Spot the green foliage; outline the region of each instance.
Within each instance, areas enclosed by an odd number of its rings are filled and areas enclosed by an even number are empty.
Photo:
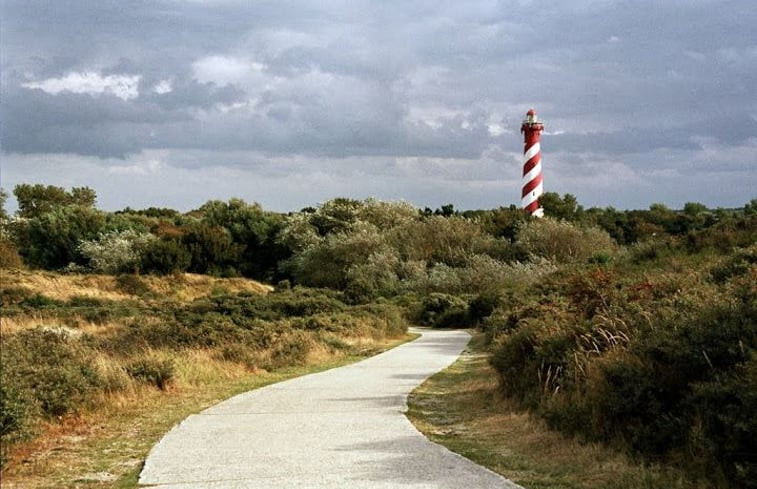
[[[475,298],[470,301],[468,308],[468,314],[470,318],[474,323],[479,324],[485,319],[492,315],[492,314],[500,303],[500,298],[498,294],[491,292],[486,292],[476,296]]]
[[[605,232],[596,228],[581,228],[564,221],[557,221],[547,218],[530,221],[518,235],[518,243],[526,250],[533,255],[562,263],[580,261],[584,262],[600,254],[610,254],[615,251],[616,245],[610,236]]]
[[[161,359],[150,355],[146,355],[126,365],[126,370],[129,375],[135,379],[153,385],[161,390],[165,390],[175,375],[175,368],[172,359]]]
[[[13,441],[27,437],[31,432],[33,420],[39,415],[39,404],[33,393],[32,389],[11,380],[3,374],[3,382],[0,382],[0,435],[4,440]],[[4,457],[0,456],[0,461],[4,461]]]
[[[116,211],[115,214],[139,215],[154,218],[175,218],[181,214],[174,209],[166,208],[149,207],[148,209],[136,210],[127,207],[120,211]]]
[[[336,289],[344,288],[347,284],[347,273],[352,265],[366,262],[369,256],[383,247],[383,238],[378,228],[370,224],[362,224],[350,233],[338,233],[328,235],[325,239],[296,256],[293,262],[294,266],[294,276],[302,284],[315,287],[328,287]]]
[[[452,295],[440,293],[432,293],[422,299],[422,307],[418,317],[421,324],[439,327],[462,327],[467,326],[468,322],[467,312],[468,306],[467,302],[461,298]]]
[[[140,233],[131,229],[123,231],[112,231],[100,234],[96,240],[83,240],[78,247],[79,252],[89,260],[90,267],[96,272],[112,274],[132,272],[138,269],[144,253],[156,239],[153,235],[146,233]]]
[[[94,207],[96,200],[96,192],[88,187],[75,187],[68,193],[64,188],[50,185],[46,186],[41,184],[32,185],[28,184],[20,184],[15,187],[13,192],[16,198],[19,207],[18,216],[26,218],[35,218],[59,208],[70,206],[78,206],[88,208]]]
[[[394,250],[384,248],[371,254],[365,261],[352,264],[347,270],[346,279],[347,283],[346,292],[353,301],[360,302],[365,302],[380,296],[388,297],[396,294],[400,286],[400,276],[403,272],[402,262]]]
[[[716,480],[725,480],[735,487],[749,487],[748,480],[754,480],[755,466],[749,446],[757,436],[750,412],[754,413],[754,360],[757,355],[757,291],[754,287],[754,268],[750,250],[739,250],[709,272],[705,261],[699,276],[687,270],[649,275],[653,268],[644,268],[639,277],[616,273],[613,268],[564,268],[513,299],[507,296],[483,323],[492,344],[492,365],[498,370],[504,391],[546,419],[552,427],[593,440],[614,443],[643,458],[656,461],[675,459],[692,467],[704,468],[701,474]],[[671,261],[679,260],[683,250],[670,249]],[[717,277],[717,287],[707,282],[706,278]]]
[[[584,212],[583,206],[579,205],[577,199],[574,195],[567,193],[561,198],[558,193],[550,192],[545,192],[539,199],[539,203],[544,210],[545,215],[551,218],[559,220],[578,221],[582,219]]]
[[[80,343],[65,332],[42,328],[18,332],[3,338],[3,364],[1,384],[9,389],[5,395],[14,396],[8,405],[12,411],[2,414],[9,424],[0,428],[4,434],[29,422],[23,416],[33,416],[33,410],[22,412],[13,406],[22,397],[34,394],[31,406],[38,405],[41,413],[48,416],[60,416],[77,409],[99,383],[97,373],[92,369],[90,356]],[[11,412],[20,412],[21,418],[17,418]]]
[[[167,274],[186,271],[191,263],[191,256],[188,250],[176,240],[169,238],[164,238],[151,241],[146,247],[142,253],[141,262],[141,270],[150,273]]]
[[[225,228],[218,226],[210,226],[203,223],[191,227],[181,240],[191,256],[189,271],[196,273],[208,273],[219,274],[227,270],[233,270],[234,265],[238,265],[240,253],[245,247],[234,242],[231,235]]]
[[[8,193],[2,188],[0,188],[0,220],[3,220],[8,219],[9,216],[6,211],[5,207],[6,201],[7,203]]]
[[[14,231],[19,248],[19,252],[27,264],[36,267],[51,269],[59,269],[71,263],[82,265],[86,263],[86,259],[79,250],[80,241],[95,239],[104,229],[106,218],[105,213],[86,207],[70,207],[56,207],[36,217],[16,223]]]
[[[737,250],[712,268],[710,274],[713,281],[717,283],[723,283],[734,277],[746,275],[750,270],[754,268],[757,263],[757,243],[747,248]]]
[[[199,209],[207,226],[217,229],[212,234],[199,239],[207,248],[215,253],[212,259],[238,263],[237,270],[244,275],[259,279],[268,280],[278,277],[277,272],[278,262],[288,257],[288,252],[276,239],[283,225],[283,217],[277,214],[264,211],[259,204],[248,204],[240,199],[232,199],[225,203],[221,201],[209,201]],[[225,228],[232,242],[225,241],[218,228]],[[205,265],[200,263],[200,267]]]

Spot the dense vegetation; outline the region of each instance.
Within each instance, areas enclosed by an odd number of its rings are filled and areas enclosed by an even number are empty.
[[[290,214],[273,213],[240,200],[212,201],[189,213],[154,208],[106,213],[94,208],[95,194],[89,189],[66,190],[38,185],[15,188],[19,209],[16,217],[3,216],[0,261],[4,267],[24,266],[68,272],[118,274],[137,291],[140,278],[134,274],[168,274],[186,271],[227,277],[245,276],[277,284],[277,292],[266,297],[234,294],[202,299],[180,307],[151,306],[149,300],[136,304],[77,305],[6,290],[4,314],[56,314],[63,318],[78,306],[78,313],[153,317],[149,322],[136,321],[95,343],[94,349],[125,355],[135,349],[158,348],[178,349],[193,345],[218,349],[227,358],[258,365],[255,349],[283,330],[296,336],[313,331],[322,338],[328,332],[350,333],[357,318],[382,334],[400,328],[399,309],[414,323],[442,327],[479,326],[485,330],[504,392],[547,420],[554,428],[587,439],[605,441],[645,460],[666,461],[688,467],[717,484],[751,488],[757,478],[757,263],[757,199],[738,209],[710,209],[693,202],[676,211],[656,203],[647,210],[585,209],[570,195],[546,194],[541,202],[549,218],[531,221],[516,207],[460,212],[450,205],[421,211],[407,204],[337,199]],[[41,329],[6,336],[5,375],[23,376],[12,369],[42,342],[54,344],[61,364],[69,365],[74,399],[103,383],[72,342]],[[159,365],[125,365],[127,375],[159,384]],[[29,385],[19,385],[3,392],[3,399],[25,399]],[[17,405],[3,401],[3,430],[16,428],[7,420]],[[31,403],[50,416],[59,409],[41,398]],[[280,358],[297,358],[299,347],[282,345]],[[148,313],[133,311],[152,307]]]

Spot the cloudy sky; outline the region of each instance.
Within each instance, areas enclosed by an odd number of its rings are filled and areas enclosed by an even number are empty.
[[[757,196],[757,13],[753,0],[685,0],[435,1],[58,0],[1,0],[0,184],[7,190],[22,182],[94,187],[100,208],[166,206],[188,211],[213,198],[241,197],[273,210],[294,210],[338,196],[408,201],[416,205],[435,207],[451,201],[458,208],[489,208],[519,202],[522,144],[519,127],[527,109],[534,106],[548,128],[542,140],[545,190],[574,194],[585,205],[645,208],[658,201],[677,208],[692,200],[712,206],[740,206]]]

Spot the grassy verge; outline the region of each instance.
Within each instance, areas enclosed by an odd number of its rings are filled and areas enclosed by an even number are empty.
[[[460,359],[447,369],[432,377],[414,391],[409,398],[409,418],[417,428],[432,440],[500,474],[529,489],[610,489],[703,488],[708,486],[691,480],[683,473],[670,467],[638,464],[612,449],[598,444],[584,444],[547,428],[544,422],[517,408],[514,404],[501,396],[496,373],[489,365],[483,334],[476,334]]]
[[[309,365],[285,368],[272,372],[260,371],[252,373],[204,358],[201,351],[188,354],[185,365],[179,365],[177,369],[184,379],[165,391],[145,386],[127,394],[116,394],[101,400],[97,409],[49,423],[42,428],[43,433],[33,441],[14,448],[12,459],[2,471],[2,488],[91,488],[98,487],[135,488],[143,462],[151,447],[174,425],[190,414],[197,412],[233,395],[298,376],[344,365],[381,352],[417,337],[409,334],[400,339],[388,339],[377,341],[357,354],[346,356],[322,356]]]

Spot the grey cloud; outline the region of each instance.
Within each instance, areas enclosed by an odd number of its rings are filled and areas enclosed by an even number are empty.
[[[742,147],[741,159],[757,164],[750,138],[756,134],[757,45],[753,33],[757,12],[749,0],[593,1],[540,3],[506,0],[497,2],[421,1],[243,1],[197,2],[118,0],[57,2],[9,0],[2,3],[2,152],[31,154],[62,153],[127,158],[148,149],[207,152],[203,162],[173,163],[268,170],[260,156],[304,158],[297,164],[317,166],[323,158],[336,158],[402,179],[402,169],[387,162],[396,157],[476,161],[486,171],[472,171],[472,178],[497,175],[490,148],[501,148],[503,160],[520,150],[519,121],[528,106],[536,106],[549,125],[543,147],[563,166],[579,165],[587,153],[643,171],[661,164],[672,168],[675,162],[656,158],[660,152],[677,153],[697,162],[690,171],[707,172],[706,143]],[[20,87],[22,83],[84,72],[140,75],[139,97],[126,101],[107,95],[48,94]],[[193,64],[212,55],[260,65],[259,72],[225,83],[204,83],[194,79]],[[494,120],[510,132],[492,137],[487,126]],[[466,179],[464,165],[447,174],[435,163],[441,174]],[[158,94],[152,88],[170,79],[172,91]],[[241,152],[231,161],[211,154]],[[592,166],[579,166],[589,177]]]

